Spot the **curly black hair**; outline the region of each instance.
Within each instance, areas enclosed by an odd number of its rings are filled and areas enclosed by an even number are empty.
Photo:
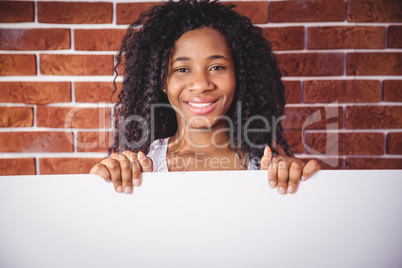
[[[282,117],[285,103],[284,94],[285,89],[281,79],[281,74],[277,66],[275,56],[272,52],[270,43],[263,38],[261,28],[254,26],[248,17],[242,16],[232,9],[234,5],[205,0],[181,0],[177,2],[171,1],[156,6],[140,15],[138,19],[130,25],[124,38],[117,56],[117,62],[115,69],[117,78],[117,67],[124,62],[125,66],[122,89],[118,96],[118,101],[115,106],[116,115],[115,120],[116,131],[113,144],[110,148],[109,152],[121,152],[125,150],[148,152],[150,144],[157,139],[173,136],[177,130],[177,123],[175,113],[172,108],[162,108],[170,106],[167,96],[161,90],[164,84],[168,68],[170,52],[174,44],[185,32],[204,27],[213,28],[225,36],[228,45],[233,55],[235,67],[236,85],[234,100],[226,116],[232,119],[233,125],[234,149],[240,148],[250,159],[262,157],[264,147],[269,144],[275,152],[275,147],[278,143],[289,157],[291,152],[283,136],[283,131],[280,121],[268,128],[262,117],[272,122]],[[261,132],[254,131],[246,133],[242,130],[247,122],[249,129],[263,129],[267,131]],[[151,107],[156,104],[162,107],[156,109]],[[151,125],[155,128],[150,129]]]

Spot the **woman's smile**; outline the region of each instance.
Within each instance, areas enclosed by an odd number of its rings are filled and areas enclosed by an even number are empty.
[[[193,113],[197,115],[203,115],[207,114],[211,112],[217,107],[219,99],[207,98],[192,98],[192,99],[185,101],[184,102],[188,105],[188,109]]]

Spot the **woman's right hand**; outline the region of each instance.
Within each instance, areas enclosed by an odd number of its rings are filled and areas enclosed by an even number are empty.
[[[120,154],[116,153],[113,153],[108,157],[104,159],[99,163],[98,163],[91,169],[90,174],[94,174],[98,175],[103,178],[107,182],[113,182],[113,185],[116,192],[120,193],[124,192],[124,193],[128,194],[132,192],[133,186],[139,186],[141,183],[141,172],[153,172],[153,164],[151,159],[147,157],[144,153],[140,152],[138,154],[127,150]]]

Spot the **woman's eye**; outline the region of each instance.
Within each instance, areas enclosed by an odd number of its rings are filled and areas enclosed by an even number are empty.
[[[185,68],[179,68],[174,71],[179,72],[186,72],[189,70]]]
[[[217,70],[221,70],[226,68],[222,66],[214,66],[210,69],[212,70],[216,70],[215,71]]]

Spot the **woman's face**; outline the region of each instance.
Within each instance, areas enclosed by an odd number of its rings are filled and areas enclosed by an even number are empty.
[[[194,128],[207,128],[212,127],[219,122],[219,117],[226,114],[233,100],[236,85],[235,72],[233,57],[228,47],[224,36],[216,30],[206,27],[185,32],[175,43],[171,51],[167,76],[165,86],[170,104],[174,107],[177,116],[178,122],[184,122]]]

